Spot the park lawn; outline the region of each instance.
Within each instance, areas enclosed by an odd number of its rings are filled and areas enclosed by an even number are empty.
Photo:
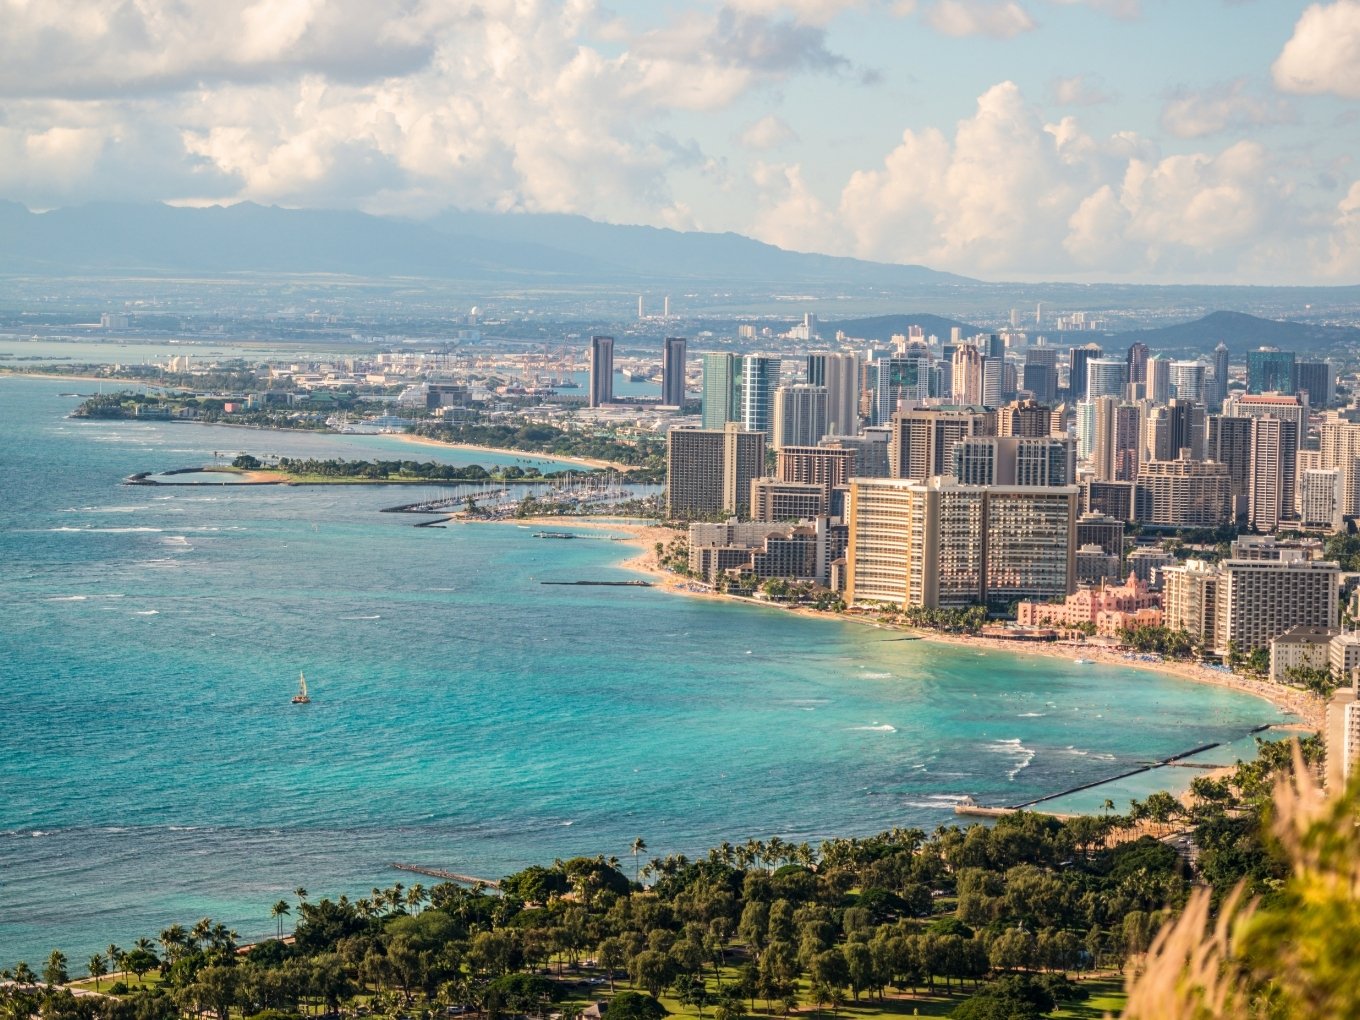
[[[1121,1014],[1126,1004],[1127,998],[1124,979],[1120,977],[1083,980],[1080,984],[1089,992],[1089,998],[1084,1002],[1065,1006],[1055,1011],[1052,1016],[1068,1020],[1100,1020],[1108,1015],[1117,1017]]]

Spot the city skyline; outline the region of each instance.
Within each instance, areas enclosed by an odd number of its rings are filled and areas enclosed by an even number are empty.
[[[275,5],[141,4],[134,10],[103,3],[26,5],[12,12],[3,46],[0,196],[38,210],[104,199],[201,205],[245,201],[423,217],[448,209],[578,213],[604,221],[743,233],[784,247],[931,266],[988,279],[1106,279],[1138,282],[1351,283],[1360,271],[1360,168],[1354,134],[1360,72],[1348,57],[1360,39],[1360,3],[1198,3],[1173,9],[1134,1],[948,0],[893,4],[863,0],[738,0],[661,8],[635,3],[352,4],[338,0]]]

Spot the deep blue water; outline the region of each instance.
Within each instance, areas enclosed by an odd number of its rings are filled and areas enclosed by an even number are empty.
[[[1260,700],[1146,673],[901,641],[887,631],[639,589],[541,586],[541,579],[628,579],[619,562],[632,548],[607,541],[544,542],[513,526],[412,527],[412,518],[375,511],[411,499],[407,488],[122,487],[126,475],[207,462],[214,451],[491,462],[486,456],[411,446],[393,438],[293,435],[179,424],[69,421],[72,383],[0,378],[0,964],[39,959],[57,945],[73,958],[209,914],[249,937],[270,932],[269,905],[301,884],[314,895],[356,894],[405,878],[387,866],[409,860],[491,877],[564,854],[626,854],[636,835],[657,855],[776,834],[792,841],[951,821],[954,798],[1014,802],[1117,772],[1130,762],[1241,734],[1279,715]],[[306,670],[314,703],[290,705],[299,670]]]

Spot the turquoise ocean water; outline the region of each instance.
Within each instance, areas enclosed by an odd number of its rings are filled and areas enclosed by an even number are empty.
[[[269,905],[301,884],[317,897],[413,880],[388,866],[406,860],[489,877],[578,852],[626,856],[635,835],[655,853],[698,853],[722,840],[777,835],[791,841],[951,822],[957,797],[1007,804],[1061,789],[1212,740],[1233,740],[1279,714],[1260,700],[1151,674],[903,641],[889,631],[635,589],[541,586],[540,580],[623,579],[629,547],[607,541],[543,541],[514,526],[412,527],[412,518],[375,511],[411,499],[408,488],[123,487],[126,474],[205,463],[215,451],[354,457],[397,456],[490,464],[492,457],[412,446],[390,437],[309,436],[168,423],[76,422],[65,417],[88,384],[0,378],[0,965],[42,958],[55,945],[79,962],[96,949],[211,914],[250,938],[270,932]],[[299,669],[307,672],[313,704],[290,705]]]

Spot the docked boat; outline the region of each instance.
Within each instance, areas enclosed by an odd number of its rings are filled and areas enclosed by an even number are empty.
[[[306,704],[310,703],[310,698],[308,692],[304,674],[300,672],[298,693],[291,699],[291,703],[296,704]]]

